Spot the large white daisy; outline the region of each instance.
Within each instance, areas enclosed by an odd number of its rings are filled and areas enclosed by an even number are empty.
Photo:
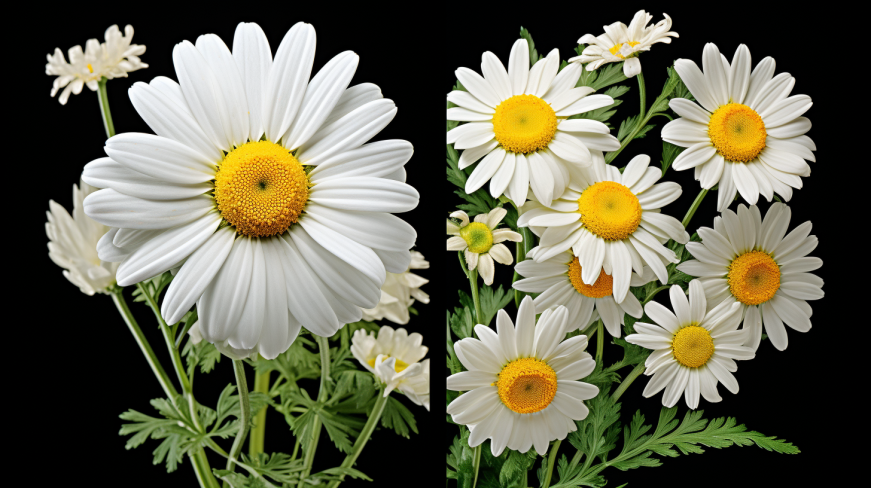
[[[650,397],[665,388],[662,401],[665,407],[673,407],[683,395],[689,408],[694,409],[698,407],[700,395],[713,404],[722,400],[716,389],[719,381],[733,394],[738,393],[738,385],[732,373],[738,369],[735,360],[748,360],[756,357],[752,349],[741,345],[746,337],[746,331],[737,329],[741,316],[740,306],[725,302],[707,311],[704,289],[698,279],[689,283],[689,301],[680,286],[674,285],[670,290],[670,297],[674,313],[657,302],[649,302],[645,307],[645,312],[657,325],[635,322],[636,333],[625,337],[628,342],[653,350],[645,363],[645,375],[653,376],[643,391],[644,397]]]
[[[589,285],[595,284],[602,270],[613,277],[613,298],[620,304],[628,294],[632,271],[643,276],[645,265],[649,266],[662,283],[668,282],[666,263],[679,262],[675,253],[663,245],[669,239],[685,244],[690,238],[679,220],[660,213],[660,208],[677,199],[682,191],[679,184],[672,182],[656,183],[663,175],[659,168],[649,167],[650,158],[643,154],[632,159],[621,174],[617,167],[605,164],[601,152],[595,152],[592,167],[574,172],[569,187],[560,198],[548,204],[533,201],[526,204],[517,226],[527,226],[541,238],[531,257],[537,262],[544,262],[570,249],[578,259],[583,283]]]
[[[458,106],[447,110],[447,120],[467,122],[447,132],[447,143],[464,150],[458,163],[461,170],[482,159],[466,182],[465,192],[471,193],[479,189],[489,180],[491,194],[495,199],[504,193],[519,206],[525,203],[530,185],[538,200],[547,203],[561,194],[568,184],[569,168],[573,166],[588,166],[591,161],[590,150],[614,151],[620,147],[620,143],[602,122],[583,119],[566,120],[567,117],[613,104],[613,99],[605,95],[590,95],[594,90],[589,87],[576,87],[583,67],[572,63],[559,72],[560,58],[556,48],[529,69],[529,51],[527,41],[520,38],[512,48],[507,72],[501,61],[492,52],[485,52],[482,61],[483,77],[468,68],[458,68],[456,77],[467,91],[452,91],[446,99]]]
[[[535,320],[536,310],[531,297],[526,296],[518,309],[516,329],[505,310],[497,312],[497,332],[483,325],[476,325],[475,331],[479,339],[468,338],[458,341],[454,346],[458,358],[467,370],[447,377],[447,389],[455,391],[467,391],[448,405],[447,412],[456,423],[468,425],[470,430],[469,445],[474,448],[490,437],[492,455],[499,456],[505,447],[525,453],[533,446],[541,456],[546,453],[550,441],[565,438],[568,433],[578,430],[574,421],[585,419],[589,412],[583,401],[595,397],[599,391],[596,386],[579,381],[593,371],[596,362],[584,350],[587,344],[587,336],[579,335],[563,341],[569,325],[567,308],[561,306],[543,311],[536,326]]]
[[[578,257],[570,251],[541,262],[529,259],[517,264],[515,271],[525,278],[514,282],[513,288],[527,293],[541,293],[534,300],[537,314],[560,304],[568,309],[570,329],[584,327],[596,315],[601,317],[606,328],[615,338],[620,336],[624,313],[637,318],[643,317],[642,305],[632,293],[627,293],[625,298],[619,304],[613,297],[613,277],[602,270],[593,285],[585,284],[581,278],[582,272]],[[634,287],[643,285],[657,278],[649,267],[645,266],[642,275],[632,273],[630,285]]]
[[[86,166],[82,179],[102,189],[85,199],[85,212],[94,219],[115,228],[102,241],[122,261],[117,276],[119,285],[130,285],[180,266],[165,296],[161,312],[168,323],[176,323],[196,302],[203,339],[273,359],[287,348],[302,326],[319,336],[330,336],[345,323],[359,321],[362,309],[376,306],[387,271],[398,273],[408,269],[416,234],[413,228],[390,213],[409,211],[418,204],[418,193],[405,182],[404,165],[414,152],[409,142],[396,140],[364,144],[390,122],[397,111],[392,100],[383,99],[377,85],[363,84],[347,88],[358,64],[358,56],[350,51],[335,56],[309,81],[315,50],[315,29],[309,24],[297,23],[286,34],[273,59],[268,41],[258,25],[242,23],[237,27],[232,53],[217,35],[205,35],[176,45],[172,56],[180,83],[159,76],[149,84],[136,83],[129,92],[134,107],[157,135],[131,133],[117,135],[106,142],[107,157],[96,160]]]
[[[818,245],[818,238],[810,234],[811,222],[805,222],[786,235],[791,215],[790,207],[774,202],[762,220],[758,207],[739,205],[737,214],[728,209],[714,219],[714,228],[702,227],[697,230],[702,241],[689,243],[685,246],[695,259],[687,261],[678,266],[679,271],[699,278],[704,287],[709,308],[723,302],[740,304],[743,314],[743,328],[749,331],[747,345],[755,351],[760,344],[763,327],[772,343],[778,350],[786,349],[788,342],[785,324],[800,332],[807,332],[811,327],[812,308],[806,301],[823,298],[823,280],[810,272],[822,267],[822,259],[808,256]]]
[[[586,64],[586,69],[591,72],[606,63],[615,62],[624,62],[623,67],[624,75],[629,78],[641,73],[641,64],[638,55],[642,52],[649,51],[652,45],[656,43],[671,43],[671,37],[679,37],[678,33],[670,31],[672,20],[667,14],[662,14],[665,18],[653,26],[648,25],[654,16],[641,9],[634,16],[628,27],[620,21],[603,27],[605,32],[599,37],[587,33],[579,39],[578,44],[588,44],[581,55],[570,59],[569,62]]]
[[[713,43],[705,46],[703,56],[704,74],[693,61],[680,59],[675,62],[675,69],[699,105],[685,99],[677,98],[671,100],[669,106],[681,117],[668,123],[662,130],[663,140],[688,149],[676,158],[672,166],[677,171],[694,168],[695,176],[703,188],[709,189],[718,184],[718,211],[724,211],[738,192],[751,205],[756,203],[760,194],[770,202],[775,192],[789,202],[793,188],[802,188],[801,176],[810,176],[810,167],[804,160],[815,161],[815,143],[804,134],[812,128],[810,120],[802,116],[813,104],[808,95],[789,96],[796,80],[786,72],[773,77],[776,61],[767,56],[751,71],[751,56],[748,48],[743,44],[739,46],[730,64]]]

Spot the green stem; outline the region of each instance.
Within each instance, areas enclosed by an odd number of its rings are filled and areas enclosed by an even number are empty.
[[[98,82],[99,92],[99,96],[98,98],[105,130],[108,138],[110,138],[115,135],[115,131],[108,100],[106,86],[108,79],[104,77]]]
[[[478,275],[477,269],[469,270],[466,265],[465,258],[463,251],[459,251],[458,254],[461,266],[469,279],[472,296],[476,314],[477,324],[481,324],[485,325],[483,319],[480,302],[477,283]]]
[[[314,458],[322,427],[320,416],[315,416],[313,424],[311,437],[307,446],[304,451],[303,470],[300,476],[298,486],[302,488],[308,475],[310,474]],[[326,400],[327,394],[327,384],[330,373],[330,365],[329,346],[326,338],[314,335],[319,347],[321,370],[321,378],[317,402],[322,403]]]
[[[612,395],[612,399],[615,403],[617,401],[636,378],[641,375],[645,368],[644,362],[639,362],[635,367],[627,376],[621,383]]]
[[[226,465],[226,470],[233,471],[235,462],[241,452],[248,432],[251,419],[250,405],[248,388],[244,368],[244,363],[240,360],[233,360],[234,371],[238,389],[241,414],[240,417],[240,428],[231,448],[230,455]]]
[[[639,88],[640,109],[639,116],[639,120],[644,119],[646,114],[646,92],[644,80],[642,72],[639,72],[636,76],[638,82]]]
[[[597,330],[597,344],[596,355],[595,359],[596,363],[600,363],[602,358],[604,341],[603,325],[602,320],[599,320],[596,330]]]
[[[556,455],[559,448],[561,444],[561,440],[557,440],[551,448],[551,451],[548,458],[547,471],[546,475],[542,484],[542,488],[549,488],[552,476],[553,468],[556,462]]]
[[[663,285],[651,291],[648,295],[642,302],[642,306],[649,302],[653,297],[661,291],[671,288],[670,287],[669,285]]]
[[[702,189],[699,193],[682,221],[682,225],[686,228],[694,214],[705,197],[709,191],[708,189]]]
[[[472,488],[476,488],[479,473],[481,453],[483,444],[480,444],[475,448],[474,453],[473,466],[474,474]]]
[[[388,396],[378,395],[378,397],[368,419],[354,445],[352,452],[348,454],[344,461],[342,462],[341,467],[350,468],[353,466],[375,429],[380,419],[388,400]],[[344,475],[341,475],[339,479],[332,482],[327,488],[336,488],[344,479]]]
[[[111,294],[113,301],[129,328],[153,372],[161,386],[166,396],[174,403],[178,393],[156,356],[149,343],[129,309],[123,296],[123,288],[116,288]]]
[[[254,418],[254,426],[250,433],[249,448],[249,455],[252,459],[258,454],[264,452],[265,430],[266,413],[267,409],[263,408]],[[269,392],[270,377],[271,371],[266,371],[255,375],[254,391],[266,394]]]

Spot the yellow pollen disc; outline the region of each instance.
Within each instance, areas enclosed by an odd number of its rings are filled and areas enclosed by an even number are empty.
[[[612,276],[607,274],[602,269],[596,281],[593,285],[588,285],[583,282],[582,277],[582,268],[579,263],[579,260],[576,256],[570,264],[568,274],[574,288],[582,295],[593,298],[600,298],[612,295],[613,291],[613,281]]]
[[[766,139],[766,129],[762,119],[758,113],[746,105],[734,103],[730,103],[719,108],[712,114],[708,127],[708,134],[718,153],[728,161],[737,162],[748,162],[754,160],[765,147]]]
[[[489,251],[493,244],[493,236],[491,231],[486,224],[478,222],[472,222],[460,229],[460,235],[467,243],[470,252],[477,253],[485,253]]]
[[[704,328],[697,325],[690,325],[679,330],[674,336],[672,344],[674,358],[681,364],[687,367],[696,368],[706,364],[714,352],[714,345],[713,340],[709,332]]]
[[[621,59],[625,59],[623,55],[619,54],[619,52],[623,45],[623,43],[619,43],[621,44],[617,44],[609,50],[612,55],[616,56]],[[627,44],[631,47],[633,47],[639,44],[639,42],[633,41],[628,41]]]
[[[258,141],[244,144],[236,148],[226,155],[215,177],[215,199],[223,218],[240,234],[253,237],[263,237],[281,234],[297,221],[306,204],[309,194],[309,182],[303,167],[287,149],[268,141]]]
[[[749,305],[758,305],[771,299],[779,288],[781,271],[778,265],[771,256],[761,251],[750,251],[735,258],[728,267],[727,281],[732,295],[740,302]]]
[[[581,220],[586,228],[594,234],[606,240],[623,240],[632,234],[640,224],[642,211],[639,200],[627,187],[615,182],[605,181],[594,184],[584,190],[578,201],[578,211],[581,215]]]
[[[526,154],[545,148],[554,137],[557,129],[557,117],[550,105],[542,99],[532,95],[516,95],[502,102],[496,107],[493,122],[495,136],[500,145],[507,151]]]
[[[87,65],[87,69],[88,69],[90,73],[94,73],[92,65],[89,62]]]
[[[500,371],[496,384],[500,399],[511,410],[521,414],[537,412],[547,407],[554,398],[557,388],[557,379],[555,371],[546,363],[534,358],[522,358],[509,363]]]
[[[394,368],[397,373],[402,371],[406,369],[409,365],[396,357],[395,362],[395,368]],[[370,366],[375,367],[375,363],[377,358],[373,358],[368,361]],[[384,358],[385,361],[390,357],[388,356]]]

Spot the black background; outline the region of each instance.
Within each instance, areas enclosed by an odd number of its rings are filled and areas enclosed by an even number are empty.
[[[417,153],[406,166],[408,182],[419,191],[422,204],[414,211],[399,215],[418,230],[417,248],[434,266],[416,273],[432,281],[423,288],[432,298],[430,305],[416,304],[421,316],[413,317],[406,329],[422,333],[436,366],[443,361],[442,326],[439,261],[444,255],[439,211],[430,205],[441,197],[442,91],[419,85],[425,65],[414,60],[422,51],[410,41],[420,34],[420,25],[388,23],[375,11],[354,11],[316,2],[311,5],[250,5],[231,14],[224,10],[145,7],[90,9],[30,12],[40,20],[26,33],[26,44],[17,44],[13,64],[18,80],[5,91],[18,136],[6,141],[16,148],[6,165],[13,168],[17,184],[10,181],[19,216],[14,218],[14,239],[4,246],[15,270],[6,282],[17,290],[10,303],[12,336],[7,338],[15,363],[4,397],[12,415],[18,454],[15,463],[23,459],[37,486],[197,486],[187,458],[176,472],[167,476],[164,465],[152,466],[152,453],[159,441],[149,441],[135,450],[125,451],[118,415],[130,408],[155,416],[148,400],[164,396],[108,295],[83,296],[48,258],[44,225],[49,198],[72,211],[72,187],[87,162],[103,156],[105,137],[96,93],[86,88],[63,106],[48,95],[54,78],[44,75],[45,56],[59,46],[66,56],[68,48],[96,37],[101,43],[107,26],[133,24],[133,42],[148,47],[141,59],[151,67],[108,82],[108,95],[117,132],[151,132],[130,104],[126,91],[135,82],[165,76],[176,79],[172,63],[172,47],[183,40],[194,42],[200,34],[216,33],[231,47],[235,28],[240,21],[260,23],[274,53],[287,30],[299,20],[314,24],[318,37],[313,75],[334,55],[349,49],[360,55],[360,63],[351,85],[367,81],[379,85],[385,98],[393,99],[399,109],[394,121],[374,139],[408,139]],[[426,441],[442,428],[441,397],[436,393],[433,413],[402,399],[416,416],[419,432],[406,439],[383,429],[376,431],[355,466],[384,486],[398,486],[397,476],[411,471],[430,480],[442,477],[441,448]],[[195,394],[199,402],[214,407],[221,390],[234,379],[231,362],[225,357],[210,374],[196,373]],[[172,380],[176,380],[151,311],[142,303],[132,303],[127,290],[128,303]],[[281,414],[269,409],[265,451],[293,451],[293,437]],[[339,465],[344,458],[323,432],[312,472]],[[225,460],[208,452],[212,468],[223,469]],[[305,383],[314,398],[318,382]],[[342,486],[372,485],[351,479]],[[248,367],[248,383],[253,389],[253,372]],[[437,456],[426,455],[427,444]],[[229,451],[230,440],[219,442]]]
[[[852,76],[849,63],[830,59],[834,45],[815,36],[842,21],[828,18],[826,12],[767,8],[764,2],[755,2],[747,12],[720,4],[679,9],[671,2],[664,9],[673,19],[672,29],[681,35],[670,44],[657,44],[640,58],[647,88],[647,107],[661,91],[668,67],[678,58],[692,59],[700,66],[704,44],[714,42],[730,61],[740,42],[749,46],[754,66],[767,55],[776,59],[776,73],[788,72],[797,79],[792,94],[808,94],[815,104],[806,114],[814,125],[808,134],[817,145],[817,163],[811,162],[812,176],[802,179],[804,188],[793,193],[791,229],[809,219],[820,244],[812,254],[823,259],[825,265],[814,273],[825,279],[825,298],[809,302],[813,308],[812,328],[806,335],[788,328],[789,346],[781,353],[765,340],[752,361],[741,361],[736,376],[741,390],[735,396],[720,386],[721,403],[700,402],[706,418],[732,416],[752,430],[793,442],[802,452],[797,455],[782,455],[753,447],[708,448],[704,454],[663,459],[663,466],[622,472],[612,468],[602,472],[612,486],[691,486],[722,487],[745,486],[817,486],[858,468],[851,460],[865,418],[855,406],[863,402],[868,382],[860,363],[866,335],[853,275],[866,262],[862,210],[864,163],[856,164],[864,140],[850,138],[859,117],[853,111],[861,102],[864,83]],[[645,7],[653,16],[653,24],[662,18],[663,8],[654,3],[607,3],[567,9],[547,8],[539,14],[511,15],[496,12],[482,13],[478,23],[449,23],[445,28],[450,47],[442,77],[442,91],[450,91],[456,80],[454,71],[461,66],[481,73],[481,54],[490,50],[507,66],[509,53],[522,25],[529,30],[541,57],[558,47],[562,60],[575,56],[574,48],[582,34],[601,35],[603,26],[620,20],[628,25],[636,11]],[[623,422],[638,408],[654,426],[661,406],[662,392],[646,400],[640,395],[650,377],[640,376],[621,397]],[[658,126],[644,138],[633,141],[614,162],[621,167],[637,154],[650,154],[652,166],[658,166],[662,148],[660,131],[667,119],[658,116],[651,121]],[[677,172],[670,169],[663,180],[679,182],[685,190],[679,199],[662,210],[680,220],[700,190],[691,170]],[[638,83],[631,78],[623,83],[631,87],[610,123],[616,128],[625,117],[638,114]],[[712,226],[716,210],[716,193],[709,194],[689,224],[690,235],[698,226]],[[604,356],[607,365],[622,357],[622,348],[606,341]],[[512,267],[497,264],[495,284],[510,284]],[[447,282],[468,288],[459,266],[453,264]],[[456,292],[449,290],[446,298],[449,307],[457,306]],[[450,424],[445,435],[448,444],[459,431]],[[564,442],[560,451],[571,457],[574,448]],[[758,204],[764,215],[770,204],[761,196]],[[655,298],[670,307],[666,292]],[[680,399],[678,419],[688,410]],[[534,474],[529,475],[530,486],[539,486]],[[512,318],[517,314],[512,301],[508,311]]]

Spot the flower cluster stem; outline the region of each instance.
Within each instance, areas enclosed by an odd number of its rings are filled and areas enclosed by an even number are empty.
[[[483,315],[481,309],[478,287],[478,274],[477,269],[469,270],[466,265],[465,257],[463,251],[459,251],[458,254],[460,263],[463,270],[469,279],[472,297],[475,309],[477,324],[484,324]]]
[[[357,459],[377,426],[388,400],[389,396],[379,394],[368,419],[356,441],[351,452],[347,456],[340,466],[346,468],[352,468]],[[333,481],[327,488],[337,488],[344,479],[344,475],[340,475],[340,479]]]
[[[258,454],[264,452],[265,431],[266,413],[267,409],[263,408],[254,418],[254,425],[250,433],[249,446],[249,457],[253,458]],[[254,391],[266,394],[269,394],[270,376],[271,371],[266,371],[261,373],[257,373],[255,377]]]
[[[687,213],[682,221],[683,228],[686,228],[703,200],[710,190],[706,189],[702,189],[697,196],[691,206]]]
[[[248,388],[244,368],[244,363],[240,360],[233,360],[234,371],[238,390],[240,409],[240,425],[238,433],[231,448],[230,455],[227,461],[226,469],[232,471],[236,460],[241,453],[251,420],[250,404]]]
[[[628,388],[637,377],[641,375],[645,368],[644,362],[639,362],[635,367],[626,377],[620,384],[613,394],[612,399],[615,403]]]
[[[561,440],[557,440],[551,447],[551,451],[548,458],[547,465],[547,471],[545,477],[541,486],[544,488],[549,488],[551,480],[554,466],[556,462],[557,453],[559,448],[561,444]]]
[[[311,437],[304,451],[303,466],[303,470],[300,476],[298,486],[301,488],[305,485],[305,481],[311,471],[322,427],[320,416],[316,415],[312,425]],[[315,335],[319,349],[321,368],[321,374],[319,391],[317,399],[318,403],[323,403],[327,397],[327,385],[330,375],[330,362],[329,345],[327,339],[323,337]]]
[[[108,139],[115,135],[115,130],[112,118],[107,95],[107,90],[106,86],[108,79],[104,77],[98,82],[99,102],[104,126]]]

